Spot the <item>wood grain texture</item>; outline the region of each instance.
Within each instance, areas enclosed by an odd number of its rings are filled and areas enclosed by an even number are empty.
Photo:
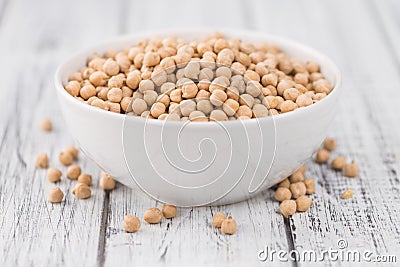
[[[343,238],[349,243],[349,249],[370,250],[378,254],[394,254],[400,259],[400,196],[400,137],[399,113],[400,85],[400,37],[399,5],[397,1],[319,1],[315,0],[293,1],[215,1],[207,0],[197,4],[182,0],[158,1],[59,1],[41,0],[37,2],[0,0],[0,49],[7,52],[0,62],[0,207],[0,266],[125,266],[129,265],[170,266],[205,266],[209,265],[234,266],[258,266],[257,252],[267,246],[271,249],[290,249],[322,251],[330,247],[336,248],[338,239]],[[74,143],[67,132],[56,102],[52,80],[56,66],[69,54],[78,49],[119,34],[183,27],[203,27],[253,29],[289,37],[317,48],[331,57],[342,69],[344,88],[336,119],[329,134],[338,140],[339,148],[335,153],[355,160],[361,167],[360,179],[348,179],[326,166],[310,162],[307,174],[317,180],[317,192],[313,197],[315,204],[308,213],[294,215],[286,221],[277,212],[278,204],[271,199],[272,191],[268,190],[255,198],[229,206],[179,209],[177,218],[152,225],[144,223],[137,234],[126,234],[122,228],[123,216],[133,214],[141,218],[147,208],[162,206],[140,192],[120,185],[112,192],[106,193],[98,188],[96,179],[93,187],[93,198],[79,202],[70,193],[74,183],[65,178],[58,184],[66,194],[66,199],[60,206],[47,203],[47,193],[52,185],[47,181],[44,170],[34,168],[34,156],[41,151],[48,151],[53,166],[61,167],[57,160],[57,153],[65,146]],[[238,233],[233,236],[223,236],[209,224],[215,211],[222,211],[232,214],[238,222]],[[42,117],[52,118],[55,131],[48,134],[39,131],[38,124]],[[98,176],[100,171],[82,155],[79,162],[85,172]],[[354,198],[345,201],[340,199],[340,194],[347,188],[354,189]],[[308,266],[313,264],[301,262],[281,262],[275,261],[273,265],[296,266]],[[325,266],[357,266],[361,264],[326,261]]]

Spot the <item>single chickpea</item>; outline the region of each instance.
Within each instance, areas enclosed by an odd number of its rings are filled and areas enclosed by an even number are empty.
[[[294,183],[304,181],[304,176],[302,172],[301,171],[297,171],[295,172],[289,177],[290,183]]]
[[[91,195],[91,190],[89,186],[83,183],[79,183],[73,188],[72,193],[73,194],[80,199],[86,199],[90,197]]]
[[[39,153],[36,157],[36,166],[39,168],[47,168],[49,164],[49,159],[46,153]]]
[[[292,215],[295,214],[297,208],[296,204],[297,205],[295,200],[285,200],[281,202],[280,207],[280,211],[282,215],[286,218],[287,218]]]
[[[296,103],[299,107],[303,107],[308,106],[312,104],[313,104],[313,102],[312,98],[305,94],[303,94],[299,95],[296,99]]]
[[[158,96],[158,93],[156,91],[148,90],[149,91],[145,91],[143,95],[143,99],[146,103],[149,106],[153,105],[156,101]]]
[[[148,80],[141,80],[139,84],[139,92],[143,93],[148,90],[154,90],[155,86],[153,82],[154,81]]]
[[[305,184],[306,188],[306,194],[311,195],[309,194],[314,194],[316,189],[315,190],[315,186],[316,188],[314,180],[311,178],[305,178],[303,182]]]
[[[140,227],[140,221],[136,216],[130,215],[126,215],[124,218],[124,227],[125,231],[129,233],[133,233],[138,231]]]
[[[227,115],[221,110],[213,110],[210,114],[210,121],[227,121],[228,119]]]
[[[222,223],[226,218],[226,215],[224,213],[220,212],[216,212],[213,216],[212,223],[214,227],[219,228],[221,227]]]
[[[282,187],[287,188],[289,189],[290,185],[290,182],[288,178],[285,179],[278,184],[278,187]]]
[[[213,107],[210,101],[211,100],[204,99],[197,102],[197,110],[202,112],[207,115],[210,114],[213,109]]]
[[[281,79],[276,87],[277,89],[277,93],[282,96],[283,96],[284,91],[295,86],[295,82],[291,80],[285,79],[282,80]]]
[[[227,48],[225,48],[219,52],[217,56],[217,63],[227,66],[231,66],[232,63],[235,57],[234,52],[231,50]]]
[[[137,89],[139,86],[139,84],[141,81],[140,71],[136,70],[135,70],[131,72],[127,75],[126,81],[125,81],[127,86],[132,89]]]
[[[193,79],[198,79],[200,72],[200,64],[197,62],[191,61],[193,62],[189,62],[184,69],[184,74],[186,78]]]
[[[345,168],[346,164],[346,158],[343,156],[339,156],[335,158],[334,158],[331,164],[332,168],[336,170],[343,170],[341,169]]]
[[[232,72],[230,68],[224,66],[220,66],[222,67],[217,68],[215,72],[215,73],[217,77],[224,76],[229,79],[231,78],[232,74]]]
[[[290,89],[286,89],[283,93],[283,98],[284,96],[285,100],[293,100],[291,101],[296,102],[297,99],[300,94],[300,92],[295,88],[288,88]]]
[[[74,180],[78,179],[78,178],[81,173],[81,168],[77,165],[70,165],[67,169],[67,178]]]
[[[109,108],[106,102],[100,99],[94,99],[91,103],[92,106],[96,107],[101,109],[108,110]]]
[[[198,91],[198,87],[196,85],[193,81],[187,81],[189,82],[185,82],[182,86],[182,97],[187,99],[189,98],[193,98],[197,95]]]
[[[103,70],[107,75],[112,76],[117,75],[119,73],[120,69],[119,64],[115,61],[112,59],[110,58],[105,61],[103,66]]]
[[[102,172],[101,178],[100,181],[100,187],[104,190],[113,190],[115,188],[116,184],[116,182],[109,174]]]
[[[305,86],[308,84],[309,80],[309,75],[306,73],[296,73],[294,77],[294,81],[299,84],[301,84]]]
[[[93,85],[89,84],[88,84],[84,86],[80,89],[80,96],[84,99],[86,100],[90,98],[91,97],[96,95],[96,89]]]
[[[123,97],[120,103],[120,104],[122,111],[126,113],[126,112],[130,111],[130,107],[132,102],[132,97]]]
[[[255,84],[259,82],[260,80],[260,75],[256,72],[252,70],[247,70],[244,75],[245,81],[247,82],[251,82]]]
[[[187,117],[191,114],[190,113],[196,110],[196,102],[192,100],[184,100],[180,102],[179,106],[182,116]]]
[[[121,101],[122,97],[122,90],[119,88],[112,88],[108,91],[107,96],[108,100],[115,103],[119,103]]]
[[[76,147],[72,146],[67,146],[69,147],[65,147],[64,151],[71,154],[72,155],[74,160],[76,160],[78,157],[79,151]]]
[[[55,168],[48,168],[47,173],[48,180],[51,182],[57,182],[61,180],[62,173],[59,169]]]
[[[150,67],[158,65],[160,62],[160,55],[156,52],[149,52],[145,54],[143,60],[143,64],[148,67]]]
[[[73,155],[72,154],[68,152],[63,151],[61,152],[60,152],[59,156],[59,160],[64,166],[68,166],[71,165],[74,159]]]
[[[225,234],[231,235],[235,233],[237,230],[237,225],[236,221],[231,217],[233,216],[229,216],[222,222],[221,227],[221,232]]]
[[[313,201],[308,197],[304,195],[303,195],[296,199],[296,205],[297,211],[301,212],[305,212],[306,211],[310,208],[313,203]]]
[[[215,106],[222,106],[225,101],[226,99],[227,101],[227,95],[223,90],[217,89],[211,93],[210,99],[211,103]]]
[[[353,161],[351,163],[346,165],[344,168],[344,175],[347,177],[353,178],[358,176],[359,172],[359,168],[357,164]]]
[[[297,104],[295,103],[291,100],[285,100],[284,102],[279,105],[281,112],[284,113],[292,111],[296,109],[297,108],[298,108]]]
[[[42,121],[41,119],[40,125],[42,130],[46,132],[48,132],[52,131],[52,124],[51,120],[47,119],[43,119]]]
[[[353,194],[353,191],[350,189],[349,189],[344,192],[343,193],[341,196],[342,199],[347,199],[352,198]]]
[[[135,114],[139,115],[143,113],[143,112],[147,110],[147,104],[143,99],[137,98],[138,99],[134,99],[132,103],[132,109]]]
[[[241,105],[238,109],[236,113],[239,117],[244,116],[246,116],[250,118],[252,117],[252,110],[246,105]]]
[[[249,81],[247,84],[246,89],[246,93],[252,96],[253,97],[257,97],[261,94],[262,90],[262,85],[257,82]]]
[[[306,68],[309,73],[311,73],[318,72],[319,70],[319,64],[316,62],[315,62],[310,61],[306,63]]]
[[[109,88],[120,88],[122,89],[124,82],[125,78],[126,77],[122,74],[114,76],[113,76],[108,80],[108,84],[107,84]],[[130,93],[128,96],[131,96],[132,91],[133,90],[126,86],[124,87],[127,88],[128,88]]]
[[[161,211],[157,208],[150,208],[148,209],[147,209],[144,215],[144,220],[149,223],[152,224],[156,224],[161,222],[163,216]]]
[[[167,204],[164,204],[162,208],[162,213],[164,217],[164,218],[168,219],[176,217],[177,211],[177,210],[176,206]]]
[[[157,118],[166,111],[166,107],[163,103],[159,102],[157,102],[153,104],[150,110],[151,115],[155,118]]]
[[[80,83],[78,81],[72,80],[67,83],[64,88],[70,95],[75,97],[78,96],[80,91],[81,87]]]
[[[48,197],[48,201],[52,203],[58,203],[62,202],[64,195],[63,191],[58,187],[56,186],[51,189],[50,189]]]
[[[280,202],[291,199],[292,195],[291,191],[288,188],[284,187],[278,187],[275,192],[275,199]]]
[[[203,100],[201,99],[209,100],[209,99],[211,95],[211,93],[205,89],[202,89],[201,91],[200,89],[196,96],[196,101]],[[201,84],[205,84],[203,83],[198,83]]]
[[[274,73],[270,73],[263,76],[262,77],[261,81],[263,86],[266,86],[271,85],[275,87],[277,86],[278,82],[278,76]]]
[[[90,82],[95,86],[102,86],[106,84],[108,79],[109,78],[107,74],[102,71],[94,71],[89,77]]]
[[[296,199],[301,196],[306,194],[306,187],[304,183],[302,182],[297,182],[290,185],[290,190],[294,199]]]
[[[260,118],[268,116],[268,112],[269,114],[267,107],[261,104],[255,104],[252,111],[255,118]]]
[[[317,163],[325,163],[329,160],[330,156],[330,152],[328,150],[324,149],[320,149],[317,153],[315,159]]]
[[[107,101],[106,101],[109,107],[109,111],[117,113],[120,113],[121,109],[121,107],[119,103],[115,103]]]
[[[336,141],[335,139],[331,138],[326,138],[324,141],[323,145],[326,150],[331,151],[335,150],[337,146]]]
[[[208,120],[208,119],[203,112],[196,110],[194,111],[192,111],[189,116],[189,120],[191,121],[200,122],[207,122]]]
[[[89,186],[91,185],[92,181],[92,176],[89,174],[87,174],[83,173],[78,176],[78,182],[81,183],[85,184]]]
[[[227,99],[223,104],[223,111],[229,116],[234,116],[239,107],[239,103],[236,101],[232,99]]]

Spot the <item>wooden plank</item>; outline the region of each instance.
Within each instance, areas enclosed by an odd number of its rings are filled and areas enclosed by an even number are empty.
[[[142,193],[125,187],[120,186],[110,193],[110,201],[105,262],[105,266],[137,264],[168,266],[200,266],[217,264],[221,265],[240,266],[247,265],[252,266],[259,263],[257,253],[266,246],[270,248],[287,250],[289,246],[286,238],[286,230],[281,216],[276,212],[277,206],[271,200],[271,190],[253,199],[232,205],[217,207],[207,207],[188,209],[179,209],[177,218],[166,220],[157,225],[149,225],[142,220],[143,214],[148,207],[161,207],[161,204],[149,198]],[[185,28],[205,26],[214,27],[222,27],[229,25],[239,28],[245,28],[245,18],[242,12],[242,5],[234,5],[228,1],[209,1],[203,2],[195,8],[186,1],[157,1],[152,3],[141,2],[140,15],[137,6],[130,6],[128,13],[134,13],[138,16],[129,17],[126,28],[128,32],[142,30],[157,30],[169,27],[175,27],[182,28],[182,21]],[[238,233],[233,236],[225,236],[211,225],[212,216],[217,210],[232,214],[238,222],[239,228]],[[127,214],[133,214],[141,218],[142,226],[138,233],[132,234],[125,233],[122,227],[123,217]],[[178,15],[175,7],[180,6]],[[223,12],[229,5],[229,12]]]
[[[64,203],[54,205],[47,202],[47,192],[53,185],[48,182],[44,170],[36,170],[34,163],[35,155],[41,151],[49,152],[52,166],[60,167],[65,175],[65,168],[61,166],[57,159],[59,151],[65,146],[73,144],[61,116],[55,97],[53,77],[57,65],[74,50],[97,40],[103,35],[115,35],[117,26],[113,21],[119,14],[111,12],[115,3],[102,2],[98,7],[97,12],[93,12],[93,7],[98,1],[84,2],[79,1],[57,2],[45,0],[29,4],[25,1],[13,1],[9,3],[6,19],[0,29],[0,48],[4,51],[0,65],[2,84],[0,92],[2,109],[0,116],[0,178],[0,257],[2,266],[94,266],[98,261],[98,249],[101,245],[101,224],[103,211],[104,192],[97,186],[98,168],[81,155],[79,163],[83,171],[93,175],[95,184],[92,188],[93,196],[87,200],[77,200],[70,192],[75,183],[65,178],[58,184],[66,195]],[[48,117],[53,121],[54,131],[48,134],[41,132],[38,122],[44,117]],[[104,14],[108,14],[108,20],[104,20]]]

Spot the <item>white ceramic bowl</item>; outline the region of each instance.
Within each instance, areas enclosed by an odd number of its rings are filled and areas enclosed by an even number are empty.
[[[311,48],[292,41],[258,32],[227,30],[221,30],[228,37],[233,37],[252,42],[268,42],[278,45],[284,52],[302,61],[312,60],[320,63],[322,73],[334,85],[334,89],[327,97],[313,105],[287,113],[265,118],[242,121],[212,122],[196,123],[170,122],[127,116],[106,111],[82,103],[68,94],[63,87],[70,75],[85,65],[87,56],[95,52],[101,53],[110,50],[121,50],[133,44],[140,39],[153,36],[154,33],[128,35],[93,47],[77,54],[60,66],[55,77],[55,83],[62,111],[69,129],[82,151],[105,171],[109,173],[120,182],[130,187],[138,186],[149,195],[161,201],[182,206],[215,205],[232,203],[247,199],[279,182],[300,167],[314,152],[320,145],[326,136],[328,128],[335,114],[340,90],[341,78],[339,70],[330,59]],[[213,32],[213,30],[197,30],[165,31],[156,34],[163,36],[172,34],[188,39],[200,37]]]

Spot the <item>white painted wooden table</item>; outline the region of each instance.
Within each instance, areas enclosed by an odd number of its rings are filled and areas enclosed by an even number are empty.
[[[0,0],[0,266],[208,266],[250,266],[267,265],[258,259],[258,251],[265,248],[288,251],[292,249],[322,251],[331,247],[336,249],[338,239],[346,239],[349,249],[362,251],[369,250],[376,254],[397,256],[397,267],[400,261],[400,70],[400,4],[398,0],[384,1],[307,0],[303,1],[215,1],[211,0],[197,1],[132,1],[124,0],[108,1]],[[47,203],[47,192],[52,185],[45,179],[45,171],[35,169],[34,157],[38,151],[49,151],[51,162],[57,166],[57,154],[63,147],[72,143],[57,106],[52,79],[57,65],[75,50],[124,33],[178,27],[226,27],[257,30],[289,37],[315,47],[332,57],[341,67],[345,87],[337,116],[329,134],[340,143],[338,152],[356,160],[361,168],[360,179],[347,179],[326,167],[314,164],[310,160],[308,175],[317,179],[317,192],[313,197],[315,204],[309,212],[295,215],[286,221],[277,212],[278,204],[271,199],[272,191],[267,191],[254,199],[224,207],[180,209],[177,218],[154,225],[143,225],[138,234],[126,234],[121,227],[123,216],[129,213],[142,216],[146,208],[160,204],[140,193],[120,185],[110,193],[104,193],[97,185],[93,187],[93,197],[85,201],[76,200],[70,193],[72,184],[67,178],[59,184],[68,197],[60,206]],[[235,236],[224,236],[210,225],[212,214],[219,209],[233,214],[240,226]],[[327,260],[323,263],[283,262],[276,260],[273,265],[297,266],[324,265],[345,266],[362,264]],[[38,123],[42,117],[50,117],[54,122],[55,131],[47,135],[38,129]],[[79,162],[85,171],[99,176],[99,169],[82,156]],[[346,202],[338,197],[347,188],[354,189],[354,197]]]

